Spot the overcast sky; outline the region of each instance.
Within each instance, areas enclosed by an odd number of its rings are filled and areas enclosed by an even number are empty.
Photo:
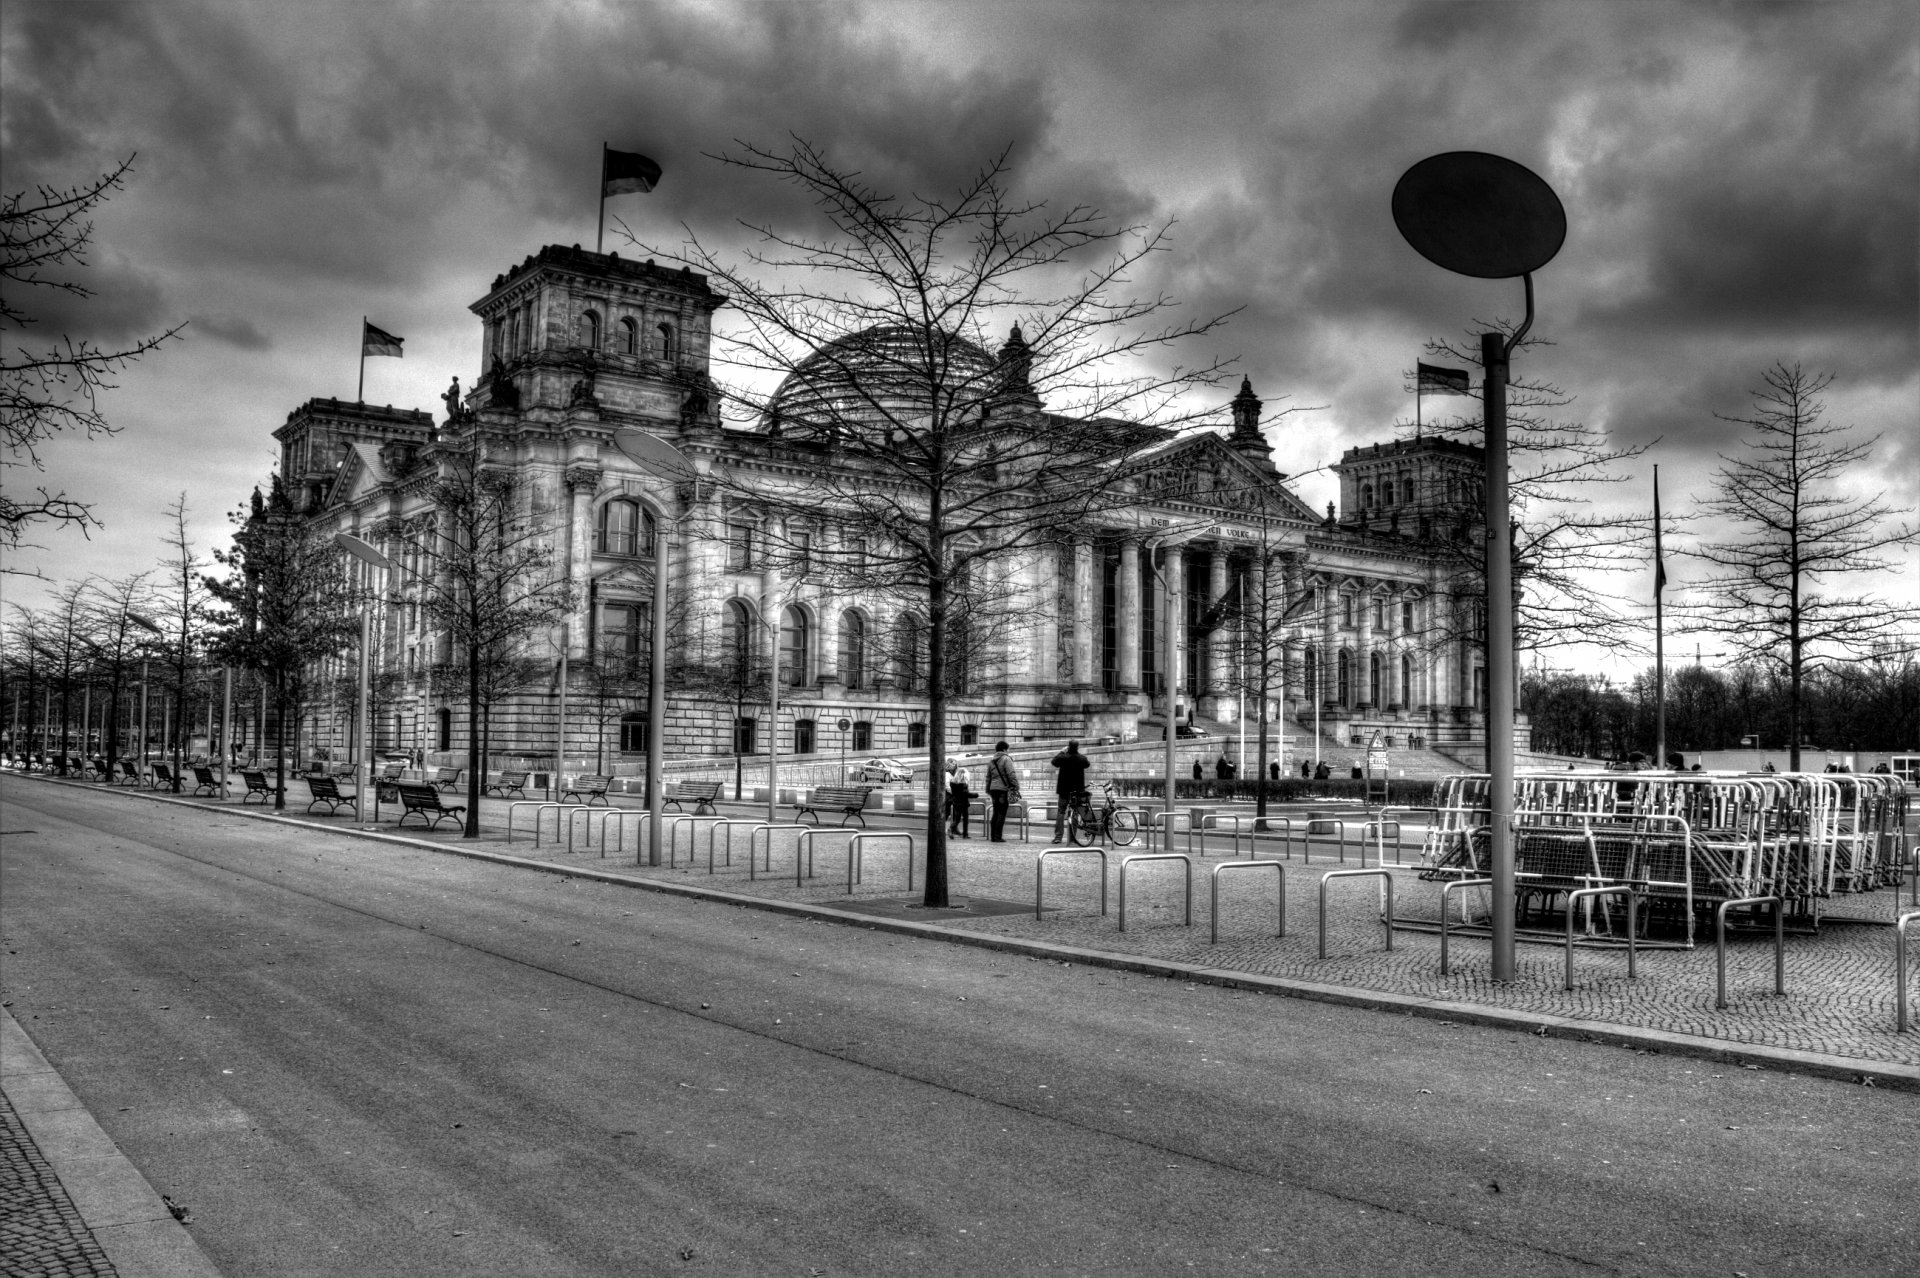
[[[650,154],[666,171],[657,192],[613,199],[608,208],[652,241],[677,241],[681,222],[725,246],[736,218],[793,220],[792,194],[705,159],[738,138],[777,146],[791,130],[888,189],[939,191],[1010,145],[1022,191],[1055,202],[1090,201],[1119,218],[1175,222],[1173,249],[1144,282],[1199,312],[1241,311],[1201,354],[1233,356],[1268,404],[1325,405],[1273,428],[1283,470],[1314,472],[1351,445],[1392,437],[1414,408],[1403,379],[1426,340],[1521,311],[1518,282],[1469,281],[1426,264],[1396,234],[1387,202],[1397,176],[1426,154],[1486,150],[1526,163],[1555,186],[1570,214],[1565,250],[1537,276],[1540,349],[1517,372],[1549,379],[1575,397],[1564,412],[1629,444],[1659,439],[1634,476],[1660,462],[1666,506],[1682,509],[1738,435],[1713,414],[1738,412],[1776,359],[1834,373],[1829,416],[1883,436],[1867,483],[1901,506],[1920,504],[1920,307],[1916,307],[1920,40],[1912,4],[1361,2],[1274,4],[877,4],[97,3],[11,0],[0,11],[0,138],[7,190],[81,181],[138,152],[130,184],[97,214],[87,304],[40,307],[39,338],[66,333],[122,343],[188,319],[186,336],[127,371],[104,405],[121,435],[43,449],[51,480],[92,503],[107,526],[90,539],[53,531],[18,562],[60,580],[140,570],[161,554],[162,510],[184,490],[204,549],[277,459],[270,432],[310,396],[353,397],[361,315],[406,338],[406,358],[367,360],[366,400],[435,410],[449,379],[479,372],[479,322],[467,310],[497,275],[546,243],[592,243],[601,143]],[[1317,509],[1334,491],[1321,471],[1298,482]],[[1881,590],[1920,592],[1918,559]],[[12,578],[10,601],[35,604],[41,589]]]

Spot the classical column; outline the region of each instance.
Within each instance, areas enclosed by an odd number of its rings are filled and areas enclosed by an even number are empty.
[[[1139,692],[1141,684],[1141,579],[1138,540],[1131,538],[1121,541],[1116,583],[1118,600],[1116,628],[1119,647],[1118,674],[1119,691],[1123,693]]]
[[[1357,706],[1366,706],[1370,709],[1377,709],[1371,678],[1371,658],[1373,654],[1372,614],[1375,601],[1371,593],[1363,587],[1356,599],[1357,612],[1354,663],[1354,701]]]
[[[1186,657],[1190,638],[1187,625],[1187,588],[1185,551],[1183,546],[1172,546],[1165,549],[1163,567],[1166,579],[1162,602],[1171,608],[1172,642],[1162,667],[1169,696],[1167,713],[1171,714],[1180,694],[1184,689],[1190,709],[1198,689],[1188,686]],[[1162,619],[1161,632],[1166,634],[1166,619]]]
[[[1335,701],[1338,697],[1338,668],[1339,638],[1337,629],[1340,619],[1341,600],[1336,584],[1330,579],[1324,587],[1325,604],[1317,685],[1314,694],[1322,703]]]
[[[1076,688],[1092,688],[1098,677],[1095,661],[1096,640],[1099,628],[1098,606],[1095,591],[1095,571],[1094,548],[1090,540],[1083,537],[1074,539],[1071,552],[1072,666],[1072,682]]]
[[[1431,654],[1429,665],[1431,674],[1430,703],[1435,710],[1444,710],[1453,704],[1454,684],[1451,667],[1452,636],[1451,595],[1442,588],[1431,596],[1428,607],[1428,631]]]
[[[576,598],[569,620],[568,657],[578,659],[586,654],[589,634],[589,589],[593,547],[592,502],[601,474],[597,466],[568,465],[563,479],[569,495],[569,538],[566,575],[575,588]]]
[[[1204,664],[1203,682],[1204,690],[1215,696],[1226,693],[1233,669],[1233,627],[1217,624],[1209,636],[1206,660]],[[1217,542],[1211,554],[1207,599],[1209,609],[1217,607],[1229,593],[1229,567],[1227,547]]]
[[[1384,625],[1382,635],[1382,708],[1404,708],[1406,697],[1400,670],[1400,656],[1403,645],[1403,629],[1400,616],[1400,601],[1397,595],[1389,594],[1384,601]]]

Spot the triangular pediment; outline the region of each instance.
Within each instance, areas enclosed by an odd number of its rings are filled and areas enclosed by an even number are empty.
[[[1271,472],[1255,464],[1216,434],[1208,432],[1182,436],[1136,454],[1131,462],[1140,476],[1141,496],[1147,501],[1195,505],[1239,513],[1252,513],[1310,521],[1316,518],[1310,508]]]
[[[349,441],[343,458],[327,491],[326,504],[331,507],[351,506],[389,483],[392,477],[388,474],[376,448],[362,441]]]

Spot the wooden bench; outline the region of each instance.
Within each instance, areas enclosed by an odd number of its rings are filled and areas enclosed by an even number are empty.
[[[821,811],[839,810],[844,813],[839,825],[844,826],[849,818],[857,818],[864,829],[865,823],[863,811],[867,797],[875,787],[871,786],[816,787],[805,803],[796,805],[796,821],[809,814],[813,815],[815,824],[819,824]]]
[[[324,774],[313,774],[304,778],[312,795],[307,811],[311,813],[314,807],[323,802],[329,804],[329,816],[341,805],[353,806],[358,813],[357,795],[342,794],[336,777]]]
[[[262,796],[263,802],[267,802],[279,793],[263,771],[249,771],[240,773],[247,787],[246,792],[243,796],[243,804],[256,794]]]
[[[524,770],[517,772],[502,772],[498,780],[484,783],[482,789],[485,794],[499,794],[502,798],[515,793],[525,798],[525,787],[530,774]]]
[[[403,825],[409,816],[418,815],[430,823],[430,828],[436,828],[440,819],[462,820],[466,809],[465,805],[444,805],[440,793],[430,782],[402,782],[396,784],[399,800],[405,810],[396,825]]]
[[[458,768],[441,768],[436,771],[431,783],[442,792],[450,792],[457,789],[462,770]]]
[[[131,760],[122,759],[118,761],[120,773],[118,784],[138,786],[143,780],[139,767]]]
[[[224,797],[219,778],[211,767],[197,765],[192,768],[196,783],[193,793],[198,796],[203,790],[216,797]]]
[[[157,790],[164,789],[170,791],[175,790],[175,778],[170,765],[165,763],[153,763],[151,767],[149,782],[150,788]]]
[[[611,778],[603,775],[578,776],[574,783],[562,791],[559,801],[564,802],[570,797],[580,798],[586,805],[591,806],[596,797],[604,804],[611,805],[607,794]]]
[[[682,800],[691,800],[697,804],[693,815],[712,815],[716,812],[713,804],[720,797],[724,783],[717,781],[688,781],[677,784],[673,793],[665,799],[663,807],[669,805],[679,810]]]

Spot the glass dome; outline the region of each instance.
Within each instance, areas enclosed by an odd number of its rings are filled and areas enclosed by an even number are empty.
[[[879,325],[833,340],[800,362],[778,387],[769,405],[769,431],[804,434],[844,430],[863,421],[877,425],[913,427],[933,417],[936,404],[942,412],[975,413],[992,401],[1002,389],[998,360],[977,344],[937,329],[922,329],[901,325]]]

